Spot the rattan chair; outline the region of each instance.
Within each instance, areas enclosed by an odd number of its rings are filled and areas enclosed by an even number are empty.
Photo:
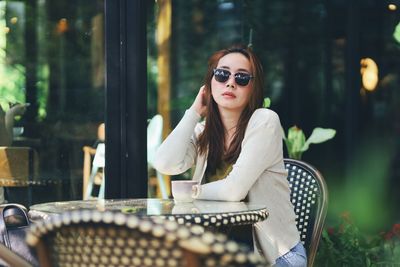
[[[328,193],[326,184],[322,175],[316,168],[300,160],[288,159],[284,159],[285,168],[288,172],[288,179],[291,190],[291,202],[293,203],[295,211],[297,227],[300,233],[300,237],[306,249],[308,257],[308,266],[312,266],[315,258],[327,211],[328,199]]]
[[[180,225],[173,221],[164,220],[160,218],[140,217],[121,213],[105,212],[90,210],[77,210],[41,221],[32,226],[27,236],[27,242],[31,245],[36,247],[41,267],[53,266],[138,266],[142,267],[149,266],[155,267],[160,266],[164,267],[173,266],[191,266],[195,267],[206,266],[265,266],[265,261],[245,247],[227,239],[225,235],[205,231],[202,226],[193,226],[189,227]]]

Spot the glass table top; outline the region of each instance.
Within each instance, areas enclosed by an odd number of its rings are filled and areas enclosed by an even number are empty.
[[[31,206],[29,211],[44,213],[49,215],[54,214],[58,214],[63,212],[81,209],[95,209],[101,211],[118,211],[124,213],[130,213],[138,215],[162,215],[185,214],[232,213],[258,212],[265,210],[265,205],[257,204],[251,204],[243,202],[230,202],[216,201],[196,200],[190,203],[177,203],[170,199],[114,199],[110,200],[82,200],[44,203]]]
[[[180,224],[190,225],[215,226],[241,225],[252,224],[265,220],[268,216],[268,212],[264,204],[251,204],[243,202],[230,202],[216,201],[196,200],[190,203],[177,203],[171,199],[115,199],[113,200],[82,200],[37,204],[30,207],[29,216],[32,221],[46,220],[52,216],[57,216],[62,213],[77,210],[95,210],[103,212],[109,211],[114,212],[120,212],[137,216],[159,217],[165,219],[177,221]]]

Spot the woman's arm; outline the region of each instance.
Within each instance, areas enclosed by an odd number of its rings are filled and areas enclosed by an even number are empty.
[[[176,175],[184,172],[193,166],[197,155],[197,150],[195,132],[195,127],[201,117],[192,109],[188,109],[179,123],[166,139],[164,141],[157,150],[153,166],[161,173],[169,175]]]
[[[221,180],[202,185],[197,185],[197,194],[196,198],[203,199],[229,201],[239,201],[244,199],[253,185],[263,172],[278,162],[283,158],[282,137],[281,125],[277,114],[271,110],[263,109],[259,109],[253,115],[249,122],[242,145],[242,150],[232,170],[227,177]]]
[[[157,150],[154,163],[153,164],[156,169],[160,172],[169,175],[176,175],[184,172],[193,166],[197,155],[197,137],[195,131],[196,125],[205,112],[206,108],[204,104],[204,85],[199,90],[199,91],[190,109],[186,110],[185,114],[179,123]],[[201,125],[197,126],[201,128]]]

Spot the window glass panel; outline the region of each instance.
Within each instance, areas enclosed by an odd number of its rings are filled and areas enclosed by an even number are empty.
[[[37,0],[35,1],[0,1],[0,131],[1,159],[0,174],[1,187],[0,201],[16,202],[28,205],[47,201],[83,199],[83,176],[89,175],[97,145],[104,141],[104,128],[99,127],[104,120],[104,27],[103,0],[75,1],[53,1]],[[95,178],[98,184],[101,180],[101,172]],[[88,155],[84,162],[84,151]],[[99,170],[103,170],[100,161]],[[96,193],[99,186],[95,186]]]

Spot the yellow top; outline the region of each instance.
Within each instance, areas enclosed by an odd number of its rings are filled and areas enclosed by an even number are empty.
[[[224,161],[222,161],[220,166],[216,169],[215,173],[211,174],[206,174],[205,181],[207,183],[217,181],[222,179],[226,177],[232,170],[232,164],[230,164]]]

